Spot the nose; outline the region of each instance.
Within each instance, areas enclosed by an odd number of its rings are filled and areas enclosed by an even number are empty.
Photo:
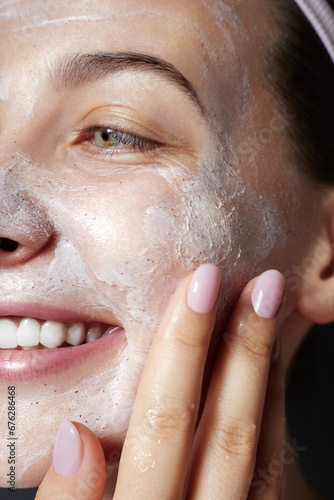
[[[13,265],[23,264],[29,261],[42,252],[49,245],[51,238],[51,228],[47,225],[38,223],[37,227],[30,225],[25,221],[21,219],[18,223],[6,224],[5,228],[1,223],[0,226],[0,269],[15,266]]]
[[[5,268],[24,263],[32,259],[41,253],[50,242],[53,232],[52,226],[46,212],[41,204],[29,195],[29,190],[21,189],[20,183],[6,182],[0,188],[0,269]]]
[[[0,238],[0,251],[12,253],[13,252],[18,248],[19,244],[19,243],[13,240],[6,238]]]

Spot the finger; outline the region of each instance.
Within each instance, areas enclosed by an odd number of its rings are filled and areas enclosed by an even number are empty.
[[[175,500],[181,498],[190,457],[196,418],[198,411],[205,361],[217,310],[220,285],[220,272],[216,267],[209,264],[203,266],[181,283],[169,303],[151,348],[137,394],[135,405],[121,458],[119,474],[114,498],[119,500],[132,499],[162,498]]]
[[[249,500],[276,500],[280,498],[283,492],[283,478],[286,447],[285,390],[283,365],[280,358],[279,345],[278,341],[274,347],[269,377],[265,404],[258,447],[256,464],[252,483],[249,496]]]
[[[246,287],[241,296],[224,334],[221,348],[217,356],[208,395],[194,445],[193,460],[189,483],[189,498],[203,499],[208,498],[235,498],[242,499],[247,497],[254,469],[258,437],[263,411],[272,348],[275,337],[277,312],[282,299],[284,288],[284,280],[282,275],[276,271],[268,271]]]
[[[88,428],[78,422],[72,423],[65,421],[62,425],[56,437],[53,458],[53,464],[49,469],[37,491],[36,500],[48,500],[51,498],[54,500],[77,500],[81,498],[88,498],[91,500],[101,500],[104,494],[106,479],[106,470],[104,454],[101,445],[96,437]]]

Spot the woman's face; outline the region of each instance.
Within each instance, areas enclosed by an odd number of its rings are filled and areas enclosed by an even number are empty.
[[[126,431],[140,375],[154,334],[166,305],[178,282],[202,263],[210,262],[222,268],[223,298],[214,336],[217,340],[238,293],[249,278],[272,266],[284,272],[303,258],[316,232],[317,197],[310,203],[312,188],[298,173],[291,160],[283,128],[292,117],[279,108],[266,83],[262,62],[273,28],[260,2],[223,2],[215,0],[139,0],[116,2],[0,0],[0,236],[20,243],[15,252],[0,250],[0,316],[9,316],[18,325],[23,318],[58,321],[67,327],[72,323],[85,322],[85,331],[94,323],[122,328],[87,345],[54,349],[0,350],[1,436],[8,436],[6,400],[9,386],[16,387],[17,487],[37,486],[50,463],[54,434],[63,419],[79,421],[91,428],[101,441],[110,464],[116,458]],[[7,459],[0,462],[0,478],[7,477]],[[289,294],[285,316],[293,310],[293,294]],[[1,439],[1,456],[7,457],[6,440]]]

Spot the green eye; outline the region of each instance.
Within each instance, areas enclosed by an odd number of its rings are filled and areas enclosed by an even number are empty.
[[[114,148],[120,146],[121,142],[121,138],[119,132],[116,131],[111,129],[99,129],[94,132],[94,141],[95,145],[101,148]]]
[[[163,148],[164,145],[154,140],[139,136],[126,132],[105,126],[96,124],[85,128],[76,130],[77,139],[73,144],[81,144],[90,149],[92,154],[101,155],[101,154],[109,156],[115,154],[119,155],[133,153],[140,153],[145,154]]]

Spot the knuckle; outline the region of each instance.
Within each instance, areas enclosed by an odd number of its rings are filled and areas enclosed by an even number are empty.
[[[257,445],[258,431],[255,424],[238,419],[227,417],[222,417],[214,426],[213,430],[216,444],[223,450],[224,454],[229,455],[252,457]]]
[[[187,434],[193,427],[196,417],[195,404],[189,403],[175,399],[165,400],[163,404],[155,402],[155,403],[147,406],[148,410],[144,414],[141,422],[143,431],[152,438],[156,438],[166,440],[171,440],[179,436],[181,437]]]
[[[180,329],[176,329],[173,333],[172,337],[175,343],[177,343],[180,347],[192,350],[197,350],[199,351],[206,347],[207,341],[206,337],[199,331],[188,329],[184,327]]]
[[[237,342],[237,346],[243,353],[245,352],[251,358],[256,361],[261,361],[270,358],[272,346],[269,340],[266,343],[265,339],[260,339],[256,337],[249,335],[240,336]]]

